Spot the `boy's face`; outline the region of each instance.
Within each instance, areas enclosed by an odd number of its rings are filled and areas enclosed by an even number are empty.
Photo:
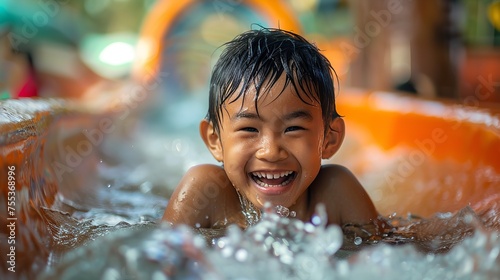
[[[271,89],[262,93],[258,101],[258,116],[254,100],[255,94],[250,90],[246,95],[245,100],[241,98],[232,103],[226,102],[222,109],[221,130],[216,142],[220,152],[212,152],[217,160],[222,161],[228,177],[238,191],[244,194],[256,207],[263,207],[265,202],[269,202],[273,205],[292,206],[303,193],[312,183],[319,171],[327,142],[325,138],[321,107],[319,103],[313,100],[308,100],[305,94],[300,95],[307,99],[308,105],[299,99],[292,86],[287,86],[281,94],[285,80],[282,76]],[[333,155],[328,153],[327,157]]]

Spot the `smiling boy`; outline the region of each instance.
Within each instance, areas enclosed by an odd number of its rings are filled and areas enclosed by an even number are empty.
[[[236,224],[245,229],[254,222],[245,211],[244,203],[261,210],[266,202],[273,206],[284,206],[294,213],[296,218],[309,222],[319,203],[324,203],[329,224],[343,225],[349,223],[364,224],[373,222],[378,215],[371,200],[356,178],[347,168],[334,164],[322,165],[322,159],[329,159],[337,152],[343,141],[345,129],[343,120],[336,111],[333,77],[333,69],[328,61],[315,46],[297,34],[279,29],[262,28],[245,32],[226,44],[225,49],[214,68],[210,85],[209,110],[206,118],[200,122],[200,134],[212,155],[222,166],[207,164],[196,166],[189,169],[170,198],[163,219],[173,224],[184,224],[201,228],[223,228],[230,224]]]

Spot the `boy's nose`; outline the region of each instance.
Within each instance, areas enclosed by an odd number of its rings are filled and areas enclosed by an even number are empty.
[[[267,161],[271,162],[275,162],[286,159],[288,156],[288,152],[284,149],[279,140],[270,137],[262,140],[261,143],[260,147],[256,153],[256,158]]]

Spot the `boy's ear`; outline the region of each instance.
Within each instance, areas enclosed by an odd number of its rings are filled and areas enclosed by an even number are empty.
[[[222,148],[221,142],[219,136],[214,129],[212,122],[209,121],[205,119],[203,119],[200,123],[199,130],[200,128],[200,134],[205,144],[215,159],[220,162],[223,161],[223,157]]]
[[[334,155],[339,149],[344,139],[345,133],[345,125],[343,120],[341,117],[337,117],[331,121],[326,133],[322,153],[322,159],[328,159]]]

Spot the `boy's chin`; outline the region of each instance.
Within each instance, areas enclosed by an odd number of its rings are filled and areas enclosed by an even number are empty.
[[[258,203],[254,205],[262,210],[274,212],[279,207],[283,207],[288,208],[292,206],[294,202],[290,202],[290,199],[285,199],[287,200],[281,199],[280,199],[261,197],[257,198]]]

